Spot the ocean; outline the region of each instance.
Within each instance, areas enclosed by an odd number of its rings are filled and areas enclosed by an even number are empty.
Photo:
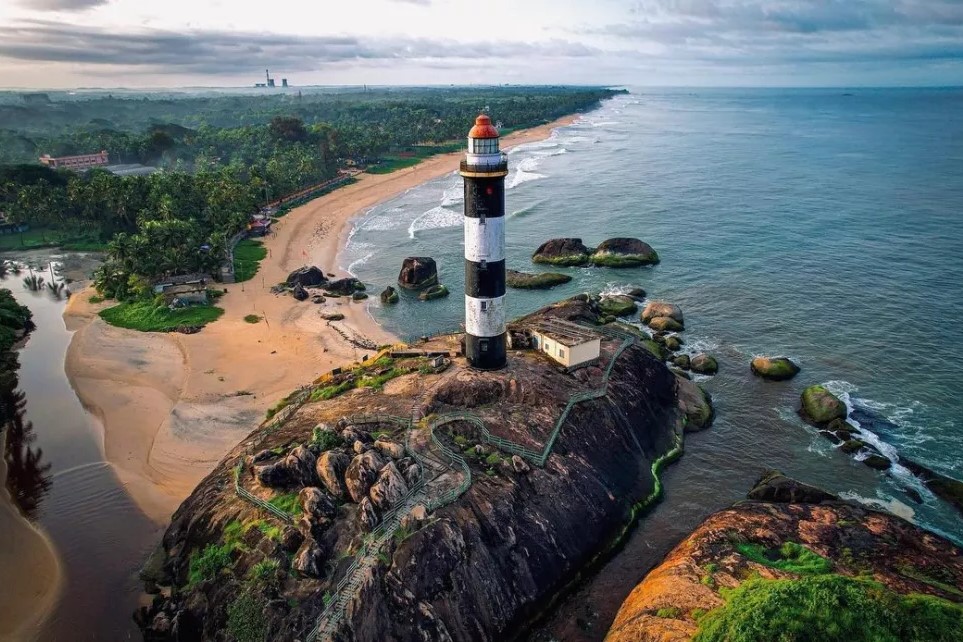
[[[894,461],[906,456],[959,479],[963,476],[963,164],[963,89],[638,90],[611,100],[544,140],[511,150],[507,183],[507,267],[524,271],[545,271],[529,259],[539,244],[553,237],[581,237],[589,247],[616,235],[638,237],[654,246],[663,262],[641,269],[551,268],[574,276],[570,283],[548,291],[508,290],[510,317],[581,292],[612,292],[640,285],[652,298],[678,303],[686,313],[685,352],[707,351],[720,359],[719,375],[699,379],[713,397],[719,414],[712,429],[688,439],[684,458],[667,473],[665,502],[638,526],[622,551],[549,620],[544,637],[600,639],[597,629],[611,620],[614,596],[625,595],[651,565],[705,516],[741,498],[761,472],[770,466],[854,500],[892,511],[961,542],[963,521],[954,509],[932,495],[900,465],[880,474],[842,453],[796,416],[799,394],[807,384],[823,383],[842,396],[861,422],[865,437]],[[451,297],[424,303],[403,291],[401,304],[383,309],[374,295],[367,304],[376,321],[405,339],[459,328],[463,315],[462,186],[454,172],[375,207],[356,220],[337,263],[368,284],[373,294],[395,281],[404,256],[434,256]],[[791,382],[764,382],[750,375],[749,359],[760,354],[791,356],[803,369]],[[922,505],[908,497],[907,487],[923,495]]]

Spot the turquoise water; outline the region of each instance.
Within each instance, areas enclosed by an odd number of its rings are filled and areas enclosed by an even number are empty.
[[[687,349],[708,351],[720,357],[721,374],[703,382],[716,401],[720,416],[712,430],[689,440],[686,457],[669,473],[666,504],[648,521],[664,524],[657,535],[644,523],[635,535],[667,546],[705,515],[741,497],[760,470],[770,465],[849,497],[888,508],[961,541],[963,520],[897,466],[890,474],[879,474],[838,452],[795,416],[800,390],[809,383],[825,383],[881,420],[872,425],[881,448],[891,457],[906,456],[961,479],[963,447],[963,125],[963,90],[859,90],[640,90],[608,102],[542,142],[526,145],[509,153],[507,248],[508,268],[538,272],[530,253],[547,238],[578,235],[590,246],[613,236],[636,236],[652,244],[663,258],[658,267],[619,271],[601,268],[560,268],[575,277],[571,283],[547,292],[508,291],[510,314],[516,316],[575,293],[642,285],[651,297],[676,302],[685,309]],[[338,263],[377,288],[393,282],[405,255],[433,255],[453,296],[424,304],[409,296],[393,309],[370,304],[375,319],[405,338],[458,327],[463,314],[461,179],[453,174],[417,187],[359,217]],[[797,360],[804,370],[792,383],[765,383],[750,376],[747,363],[755,354],[785,354]],[[921,491],[925,502],[918,506],[902,491],[908,485]]]

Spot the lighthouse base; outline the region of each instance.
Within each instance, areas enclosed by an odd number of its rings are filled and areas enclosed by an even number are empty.
[[[464,353],[471,367],[483,370],[496,370],[507,366],[507,333],[493,337],[481,337],[465,334]]]

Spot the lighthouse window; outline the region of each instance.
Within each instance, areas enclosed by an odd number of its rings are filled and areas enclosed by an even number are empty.
[[[482,312],[486,312],[488,309],[488,303],[490,302],[484,300],[480,302],[480,308]]]

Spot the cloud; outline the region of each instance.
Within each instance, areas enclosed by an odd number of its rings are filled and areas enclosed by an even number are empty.
[[[91,8],[107,4],[111,0],[20,0],[19,4],[29,9],[40,11],[84,11]]]
[[[346,62],[375,62],[388,65],[411,61],[434,61],[452,59],[476,61],[495,58],[584,57],[595,55],[598,50],[582,44],[561,40],[536,44],[505,42],[464,42],[402,37],[361,38],[356,36],[294,36],[274,34],[215,31],[189,31],[181,32],[154,30],[125,33],[38,20],[20,22],[0,33],[0,57],[33,62],[78,63],[85,65],[137,68],[154,73],[191,73],[209,75],[227,75],[242,74],[266,67],[295,71],[309,71]]]

